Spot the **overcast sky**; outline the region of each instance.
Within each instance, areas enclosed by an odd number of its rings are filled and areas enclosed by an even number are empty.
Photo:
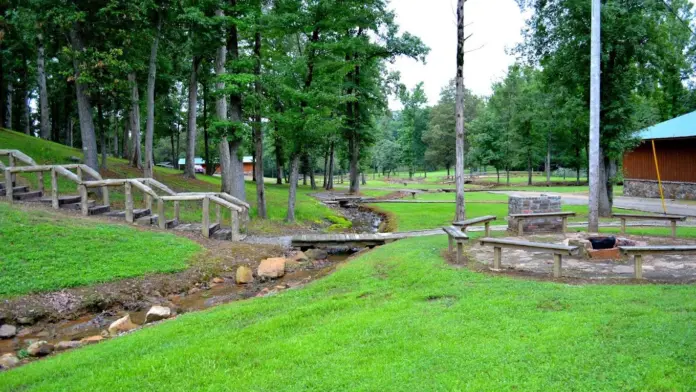
[[[424,82],[425,90],[431,105],[437,102],[440,90],[456,73],[456,0],[391,0],[391,7],[396,13],[398,23],[402,32],[407,31],[420,37],[431,50],[425,65],[410,59],[399,58],[390,68],[401,72],[401,80],[408,88],[412,88],[419,82]],[[503,77],[508,66],[514,62],[514,57],[506,54],[506,50],[521,41],[521,32],[525,19],[514,0],[468,0],[465,4],[465,23],[470,24],[466,29],[466,34],[474,34],[466,43],[466,50],[479,49],[465,55],[465,86],[480,95],[490,95],[492,82]],[[390,107],[394,109],[400,108],[398,101],[392,97]]]

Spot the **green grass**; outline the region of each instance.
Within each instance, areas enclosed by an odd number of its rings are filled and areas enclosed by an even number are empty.
[[[4,149],[17,149],[30,156],[40,164],[61,164],[70,163],[70,156],[82,157],[81,151],[56,143],[43,140],[20,133],[0,129],[0,145]],[[284,222],[287,214],[288,185],[266,184],[267,208],[270,220],[251,220],[250,232],[271,233],[282,232],[284,228],[293,229],[298,225],[289,225]],[[220,177],[198,175],[196,180],[185,179],[180,171],[165,168],[155,167],[155,178],[177,192],[219,191],[221,187]],[[309,187],[299,186],[296,207],[296,218],[300,226],[321,223],[329,224],[332,219],[336,220],[336,213],[310,196],[313,191]],[[142,177],[142,172],[130,167],[126,161],[118,158],[107,158],[108,170],[101,172],[104,178]],[[181,202],[181,221],[188,222],[198,222],[202,220],[200,202]],[[111,203],[114,209],[124,209],[125,200],[123,188],[110,188]],[[62,177],[58,177],[59,193],[63,195],[77,195],[76,184]],[[246,199],[252,207],[251,214],[253,218],[256,214],[256,200],[255,183],[246,182]],[[20,176],[20,182],[25,182],[35,188],[38,184],[36,174],[28,174]],[[143,195],[136,191],[134,195],[135,208],[145,208]],[[50,189],[50,176],[46,172],[44,182],[46,189]],[[168,214],[172,214],[173,206],[167,204]],[[225,211],[224,218],[228,220],[229,212]],[[93,194],[91,198],[98,199]]]
[[[696,300],[696,287],[689,285],[570,285],[485,275],[446,265],[440,255],[448,240],[443,236],[405,240],[379,248],[347,264],[332,275],[302,289],[286,291],[278,295],[220,306],[203,312],[185,314],[172,321],[122,337],[39,361],[0,375],[1,391],[112,391],[135,390],[162,391],[308,391],[459,391],[688,391],[696,384],[696,328]]]
[[[158,272],[172,272],[185,269],[194,255],[202,248],[193,241],[170,234],[137,230],[123,225],[102,224],[86,220],[75,220],[52,212],[21,210],[0,201],[0,294],[0,298],[30,293],[48,291],[133,277]]]

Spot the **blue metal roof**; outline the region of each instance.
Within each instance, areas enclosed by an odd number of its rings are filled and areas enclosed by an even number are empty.
[[[204,165],[205,163],[205,161],[200,157],[195,157],[194,160],[194,165]],[[180,165],[184,165],[186,162],[185,158],[181,158],[178,160],[178,164]]]
[[[696,137],[696,111],[689,113],[644,129],[640,131],[640,136],[642,140],[691,137]]]

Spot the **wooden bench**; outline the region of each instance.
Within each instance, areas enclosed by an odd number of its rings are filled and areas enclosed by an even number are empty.
[[[623,255],[634,257],[634,277],[637,279],[642,279],[642,259],[643,255],[652,254],[696,254],[696,246],[690,245],[685,246],[673,245],[666,246],[618,246]]]
[[[518,235],[522,236],[524,231],[523,226],[524,220],[529,218],[552,217],[558,217],[562,218],[562,230],[564,234],[567,229],[567,218],[571,216],[575,216],[577,214],[574,212],[551,212],[549,213],[520,214],[510,214],[508,218],[518,219]]]
[[[493,269],[499,270],[501,266],[502,248],[508,248],[542,252],[554,254],[554,259],[553,276],[557,278],[561,277],[562,260],[562,256],[566,255],[570,256],[577,252],[578,246],[569,246],[554,244],[523,241],[488,238],[482,238],[479,241],[482,246],[489,245],[494,247],[494,256]]]
[[[495,216],[487,215],[489,216],[484,216],[476,218],[460,221],[453,222],[452,226],[459,227],[462,232],[466,232],[466,229],[470,226],[475,224],[484,223],[485,227],[485,236],[488,237],[490,236],[490,223],[498,218]]]
[[[612,214],[613,218],[621,218],[621,234],[626,234],[626,219],[638,219],[661,220],[668,220],[671,222],[672,232],[672,238],[676,240],[677,221],[685,221],[687,216],[669,215],[653,215],[631,214]]]
[[[463,260],[463,246],[464,242],[468,241],[469,237],[463,232],[458,228],[454,226],[450,226],[448,227],[443,227],[443,231],[448,235],[448,239],[449,241],[448,246],[449,252],[453,252],[453,243],[456,242],[457,248],[456,263],[461,264]]]

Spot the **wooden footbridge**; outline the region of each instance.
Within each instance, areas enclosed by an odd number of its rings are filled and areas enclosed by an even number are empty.
[[[346,247],[354,248],[365,247],[372,247],[382,245],[402,239],[407,238],[440,235],[445,233],[439,228],[437,229],[405,232],[391,233],[357,234],[313,234],[293,236],[291,239],[291,245],[302,249],[315,248],[323,248]]]

